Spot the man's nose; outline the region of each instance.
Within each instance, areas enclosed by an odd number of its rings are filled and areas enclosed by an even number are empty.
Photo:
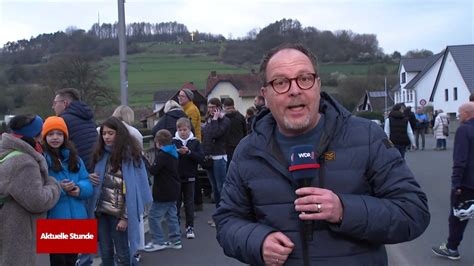
[[[300,94],[301,92],[301,90],[298,85],[296,81],[296,79],[292,79],[294,80],[290,80],[289,86],[289,90],[288,93],[293,95],[296,94]]]

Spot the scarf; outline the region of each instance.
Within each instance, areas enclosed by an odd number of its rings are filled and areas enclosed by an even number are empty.
[[[186,146],[188,141],[194,139],[195,139],[195,137],[193,133],[194,132],[190,132],[190,134],[187,139],[182,139],[179,135],[178,130],[175,134],[175,135],[174,139],[179,140],[181,141],[183,146]]]
[[[130,246],[130,261],[132,264],[133,257],[137,252],[140,241],[140,230],[139,232],[140,215],[143,215],[146,205],[151,204],[153,200],[144,163],[143,161],[140,162],[140,166],[136,167],[131,159],[127,160],[123,160],[121,168],[125,184],[126,194],[125,193],[128,219],[128,225],[127,229],[128,235],[128,239]],[[111,147],[106,146],[103,156],[95,166],[94,172],[99,174],[100,185],[94,187],[94,194],[92,199],[89,204],[88,209],[89,216],[92,215],[94,219],[94,210],[98,200],[100,199],[101,186],[105,175],[107,162],[110,155]]]

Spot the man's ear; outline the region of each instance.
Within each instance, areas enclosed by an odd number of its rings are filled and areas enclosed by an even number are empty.
[[[265,87],[261,87],[260,92],[261,90],[261,94],[265,99],[266,97],[266,88]]]
[[[66,99],[65,102],[65,107],[68,108],[69,107],[71,102],[69,101],[71,100]]]

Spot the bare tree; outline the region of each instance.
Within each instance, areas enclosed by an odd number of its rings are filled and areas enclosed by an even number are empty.
[[[62,88],[71,87],[78,89],[80,91],[82,100],[86,102],[94,108],[101,104],[116,102],[117,100],[112,89],[104,85],[104,75],[105,67],[95,62],[92,62],[82,55],[75,54],[73,55],[66,55],[56,58],[51,61],[44,67],[42,83],[48,88],[50,92],[54,92]]]

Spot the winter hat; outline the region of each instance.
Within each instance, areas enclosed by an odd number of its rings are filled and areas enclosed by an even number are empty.
[[[36,115],[32,121],[28,124],[19,129],[12,129],[13,133],[27,137],[33,138],[39,135],[41,132],[43,125],[43,121],[41,117],[37,115]]]
[[[63,118],[56,116],[50,116],[45,120],[42,131],[42,136],[43,140],[46,137],[47,133],[53,130],[59,130],[63,132],[66,139],[68,136],[68,130],[65,122]]]
[[[181,90],[186,94],[187,98],[191,101],[193,100],[194,96],[193,92],[189,89],[188,88],[185,88]]]

